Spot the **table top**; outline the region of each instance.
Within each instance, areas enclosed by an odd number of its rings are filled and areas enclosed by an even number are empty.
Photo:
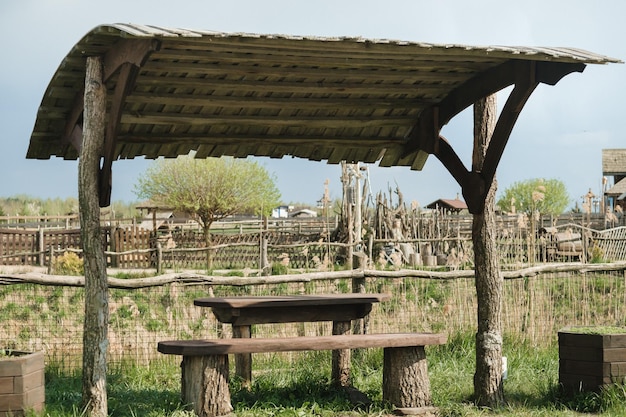
[[[194,305],[202,307],[243,309],[250,308],[270,308],[324,306],[355,304],[368,304],[385,301],[391,298],[391,294],[377,293],[345,293],[341,294],[294,295],[268,296],[238,296],[201,298],[194,300]]]

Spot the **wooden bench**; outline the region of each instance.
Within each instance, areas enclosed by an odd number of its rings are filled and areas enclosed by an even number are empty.
[[[162,341],[158,343],[158,351],[162,353],[182,356],[181,396],[183,403],[189,405],[199,417],[211,417],[225,415],[233,410],[230,399],[228,354],[329,350],[367,348],[384,348],[383,375],[383,400],[400,409],[407,409],[429,407],[431,403],[430,385],[424,346],[429,345],[445,344],[447,339],[444,334],[422,333],[397,333],[395,334],[368,334],[274,338],[239,338],[227,339]]]

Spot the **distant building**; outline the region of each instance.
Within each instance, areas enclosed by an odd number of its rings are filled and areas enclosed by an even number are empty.
[[[465,202],[459,199],[458,195],[456,199],[439,199],[427,205],[426,208],[439,210],[450,213],[459,213],[464,210],[467,210],[467,206]]]
[[[602,165],[603,177],[607,179],[604,191],[604,204],[606,204],[606,211],[611,212],[622,213],[626,211],[626,149],[602,149]]]
[[[289,211],[293,209],[293,206],[282,205],[273,209],[272,212],[271,217],[274,218],[285,218],[289,217]]]
[[[302,209],[300,210],[295,211],[289,216],[292,217],[299,218],[308,217],[313,218],[318,216],[317,212],[313,210],[307,209]]]

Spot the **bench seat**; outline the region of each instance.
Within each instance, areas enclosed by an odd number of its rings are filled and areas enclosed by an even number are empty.
[[[330,350],[365,348],[375,348],[421,346],[444,344],[446,340],[446,336],[442,334],[426,333],[398,333],[394,334],[359,334],[324,336],[311,336],[280,338],[242,338],[199,340],[182,340],[162,341],[158,343],[158,351],[162,353],[186,356],[198,356],[224,354],[259,353],[297,351]]]
[[[178,340],[162,341],[158,343],[158,351],[164,354],[183,356],[181,367],[181,394],[183,403],[188,405],[201,417],[213,417],[229,414],[232,410],[229,387],[229,354],[333,350],[365,348],[384,348],[383,371],[383,400],[401,409],[423,408],[431,406],[430,386],[424,347],[428,345],[437,345],[446,343],[447,335],[430,333],[393,333],[389,334],[353,334],[326,336],[314,336],[275,338],[245,338],[194,340]]]

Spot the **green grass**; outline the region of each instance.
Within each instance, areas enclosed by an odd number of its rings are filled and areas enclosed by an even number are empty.
[[[495,410],[479,409],[472,402],[474,363],[474,343],[472,334],[452,335],[446,345],[427,347],[427,353],[433,400],[442,417],[470,417],[494,415],[513,417],[521,416],[560,417],[585,415],[626,416],[626,386],[617,385],[599,394],[582,394],[569,398],[562,397],[558,389],[558,353],[556,347],[538,348],[516,339],[505,338],[504,353],[508,360],[508,378],[503,382],[507,405]],[[367,349],[353,352],[352,383],[372,400],[372,404],[365,408],[352,405],[345,394],[329,385],[331,352],[302,352],[292,356],[292,361],[281,355],[255,355],[253,384],[250,390],[241,389],[240,381],[234,379],[231,383],[232,403],[237,417],[267,416],[284,417],[322,416],[327,417],[372,416],[388,416],[393,411],[382,403],[382,349]],[[110,416],[155,417],[186,417],[194,415],[185,410],[179,399],[180,369],[176,361],[154,361],[150,366],[122,365],[111,371],[108,381],[109,411]],[[46,378],[46,417],[80,417],[81,386],[80,375],[58,372],[49,366]]]

